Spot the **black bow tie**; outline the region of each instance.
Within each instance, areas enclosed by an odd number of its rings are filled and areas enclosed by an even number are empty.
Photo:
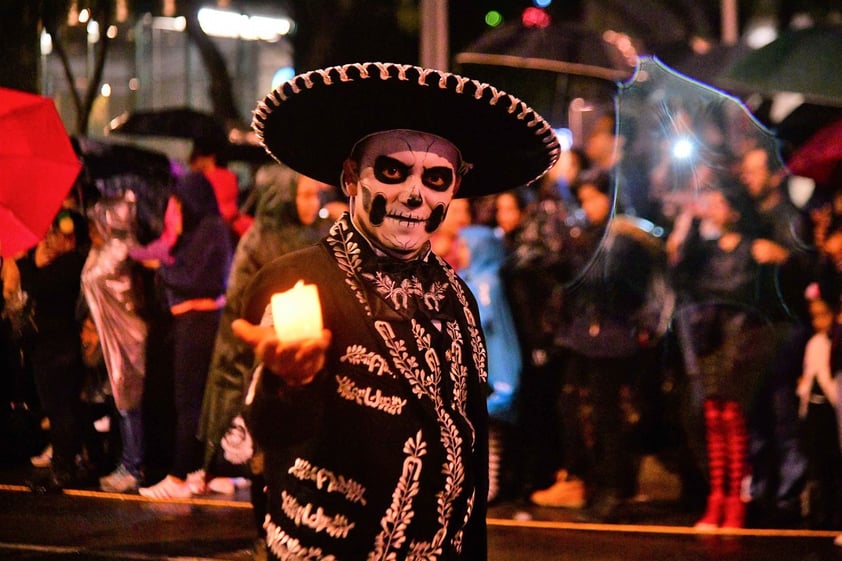
[[[380,306],[375,306],[377,316],[384,313],[390,315],[396,312],[403,318],[413,317],[416,313],[422,313],[428,317],[438,319],[450,317],[448,298],[445,295],[448,292],[449,282],[441,266],[432,254],[427,254],[427,257],[405,261],[381,255],[373,259],[364,268],[363,276],[369,286],[391,310],[390,314]]]
[[[438,266],[431,263],[432,259],[420,258],[408,260],[402,260],[387,256],[377,256],[371,268],[372,272],[380,272],[388,275],[396,280],[410,279],[414,277],[423,282],[428,281],[431,277],[435,277]]]

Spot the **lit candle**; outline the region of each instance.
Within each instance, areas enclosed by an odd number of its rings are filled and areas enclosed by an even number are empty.
[[[305,284],[300,279],[294,287],[285,292],[273,294],[271,298],[272,313],[277,336],[284,343],[300,341],[306,339],[316,339],[321,337],[323,326],[321,309],[317,286],[313,284]]]

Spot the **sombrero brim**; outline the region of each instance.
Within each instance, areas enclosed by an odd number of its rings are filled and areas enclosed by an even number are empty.
[[[468,197],[495,193],[531,183],[545,173],[556,162],[560,150],[556,136],[548,123],[521,100],[487,84],[442,71],[389,63],[359,63],[313,71],[297,76],[277,88],[260,103],[255,111],[252,125],[266,150],[276,159],[304,175],[329,184],[338,185],[343,163],[358,140],[372,133],[395,129],[408,129],[431,133],[449,140],[460,150],[465,161],[474,166],[464,178],[457,196]]]

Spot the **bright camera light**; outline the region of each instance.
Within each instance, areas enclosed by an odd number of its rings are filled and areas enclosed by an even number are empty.
[[[685,138],[676,140],[673,145],[672,150],[673,157],[677,159],[687,159],[692,155],[693,151],[693,145],[691,141]]]

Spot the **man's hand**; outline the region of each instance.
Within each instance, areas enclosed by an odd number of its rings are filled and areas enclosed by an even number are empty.
[[[789,257],[789,251],[782,246],[772,241],[765,239],[756,239],[752,245],[751,252],[754,259],[757,263],[762,265],[767,264],[773,264],[778,265],[784,263]]]
[[[279,340],[272,326],[260,326],[254,325],[243,319],[237,319],[232,324],[232,330],[237,337],[252,347],[256,356],[271,373],[281,377],[288,386],[298,386],[310,383],[318,372],[324,367],[326,352],[333,337],[329,330],[323,330],[321,338],[304,340],[285,344]]]

